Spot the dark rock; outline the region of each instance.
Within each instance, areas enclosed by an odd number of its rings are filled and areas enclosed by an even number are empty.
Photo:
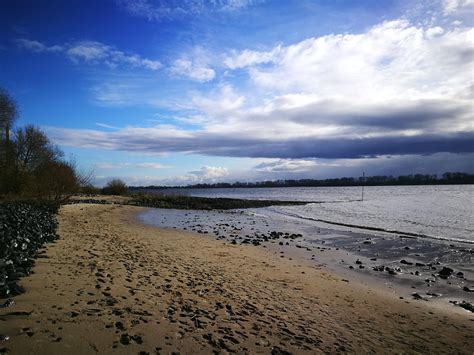
[[[291,355],[291,353],[285,350],[280,348],[277,346],[273,346],[271,351],[271,355]]]
[[[142,344],[143,342],[143,340],[141,336],[137,335],[132,335],[134,336],[130,336],[130,339],[134,341],[134,342],[138,344]]]
[[[385,268],[387,272],[391,275],[397,275],[397,272],[392,268],[387,267]]]
[[[474,288],[472,287],[464,286],[463,289],[463,291],[468,292],[474,292]]]
[[[412,295],[413,299],[418,300],[425,300],[425,298],[424,298],[419,294],[415,292],[416,293],[412,293]]]
[[[399,262],[402,264],[409,265],[413,265],[413,262],[410,262],[404,259],[403,259]]]
[[[122,345],[129,345],[130,343],[130,337],[126,334],[122,334],[120,338],[120,340],[119,340]]]
[[[464,301],[461,302],[456,304],[459,306],[462,308],[463,308],[471,312],[474,312],[474,305],[468,302]]]
[[[443,267],[443,269],[438,273],[440,278],[446,279],[450,276],[451,276],[454,271],[454,270],[448,267]]]
[[[6,300],[3,304],[3,305],[0,306],[0,308],[7,308],[11,306],[15,303],[14,300],[10,298],[11,299]]]
[[[17,202],[4,202],[0,203],[0,297],[5,297],[18,295],[25,292],[24,288],[16,282],[19,278],[29,275],[34,264],[34,260],[39,254],[39,249],[45,244],[53,241],[58,238],[56,231],[57,224],[54,215],[57,211],[58,206],[44,202],[32,201],[19,201]]]

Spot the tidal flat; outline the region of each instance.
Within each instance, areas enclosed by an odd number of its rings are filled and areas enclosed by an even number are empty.
[[[358,282],[348,280],[320,264],[309,265],[296,258],[281,257],[268,248],[203,237],[202,233],[159,228],[139,223],[137,216],[150,210],[141,207],[112,204],[80,204],[62,206],[59,215],[58,241],[45,247],[43,258],[37,260],[33,274],[21,280],[26,292],[16,297],[14,306],[0,309],[1,332],[10,338],[2,341],[2,351],[14,353],[44,353],[59,354],[72,349],[77,353],[215,353],[231,352],[280,354],[291,353],[384,352],[389,348],[392,352],[451,353],[466,353],[473,343],[474,326],[471,315],[451,312],[422,301],[403,299]]]

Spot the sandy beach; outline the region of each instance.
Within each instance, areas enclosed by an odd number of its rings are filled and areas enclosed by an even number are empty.
[[[326,269],[283,258],[267,250],[250,246],[233,245],[192,233],[152,227],[138,223],[136,216],[144,208],[116,205],[75,204],[62,207],[59,216],[59,240],[47,247],[44,256],[38,259],[32,276],[20,280],[27,292],[15,298],[15,305],[0,310],[0,333],[9,335],[10,340],[0,342],[0,351],[15,354],[81,354],[100,353],[171,354],[248,353],[279,354],[288,352],[293,354],[347,352],[368,353],[471,353],[474,346],[474,317],[470,313],[449,312],[433,307],[427,302],[402,299],[329,273]]]

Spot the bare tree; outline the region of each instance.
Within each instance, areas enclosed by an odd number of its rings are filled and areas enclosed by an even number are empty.
[[[16,119],[18,118],[18,109],[16,101],[12,98],[6,90],[0,87],[0,132],[3,140],[4,138],[4,157],[6,165],[9,165],[11,159],[10,138],[10,132]]]
[[[28,171],[32,171],[38,168],[42,164],[49,161],[58,161],[64,154],[55,146],[51,142],[43,131],[33,125],[28,125],[23,128],[17,129],[14,133],[14,144],[15,158],[20,169]]]

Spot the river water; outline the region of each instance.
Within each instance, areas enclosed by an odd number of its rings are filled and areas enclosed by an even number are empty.
[[[455,185],[439,186],[374,186],[364,187],[364,200],[361,201],[361,187],[320,187],[276,188],[196,189],[178,190],[192,196],[209,197],[221,197],[245,199],[280,200],[306,201],[315,202],[300,206],[279,206],[269,208],[273,216],[279,214],[281,219],[289,216],[307,220],[322,221],[332,224],[336,227],[341,224],[366,228],[374,228],[400,234],[416,235],[422,237],[469,242],[474,244],[474,185]]]

